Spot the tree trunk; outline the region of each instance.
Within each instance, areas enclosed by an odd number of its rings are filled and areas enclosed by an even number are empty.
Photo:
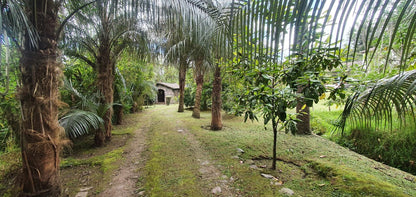
[[[310,120],[310,112],[309,108],[306,104],[303,97],[299,97],[298,99],[297,97],[296,113],[300,114],[296,117],[301,121],[297,123],[297,134],[306,135],[311,135]],[[302,87],[298,87],[297,93],[301,93],[303,89]]]
[[[59,196],[60,192],[59,179],[59,166],[60,160],[59,156],[61,147],[60,135],[64,133],[63,129],[58,123],[59,89],[62,74],[61,65],[57,60],[59,54],[57,51],[56,31],[59,24],[57,14],[60,7],[52,0],[39,0],[37,1],[27,1],[31,4],[37,4],[27,6],[27,13],[39,35],[38,49],[30,46],[28,34],[25,35],[25,45],[20,63],[22,87],[19,91],[19,95],[22,111],[22,124],[21,145],[23,168],[23,196]],[[35,7],[37,10],[30,10]]]
[[[114,65],[110,57],[110,48],[109,39],[105,38],[101,38],[101,44],[99,48],[99,54],[97,58],[98,77],[97,82],[98,88],[102,95],[101,103],[107,105],[113,105],[114,87]],[[104,123],[104,127],[105,139],[107,141],[111,141],[112,119],[113,110],[111,106],[103,116]],[[96,133],[97,136],[101,134]],[[105,144],[102,142],[98,144]],[[97,139],[102,139],[101,137]]]
[[[272,121],[273,132],[274,136],[273,134],[273,154],[272,169],[274,170],[276,169],[277,151],[277,124],[274,119],[274,117]]]
[[[212,115],[211,126],[211,130],[221,130],[223,125],[222,124],[221,110],[222,106],[221,94],[222,86],[221,69],[219,65],[217,64],[215,68],[213,85],[212,96]]]
[[[184,94],[185,86],[186,74],[187,66],[186,61],[181,61],[179,66],[179,85],[180,89],[179,102],[178,112],[184,112]]]
[[[121,125],[123,121],[124,112],[123,107],[124,106],[116,105],[114,107],[115,124],[117,125]]]
[[[95,146],[100,147],[104,145],[105,139],[105,131],[104,133],[103,129],[99,128],[98,130],[97,128],[94,139]]]
[[[195,97],[195,101],[193,110],[192,117],[196,118],[200,118],[200,114],[201,100],[203,86],[204,78],[203,67],[202,69],[203,64],[203,60],[199,60],[195,62],[196,70],[196,75],[195,80],[197,85],[196,90]]]

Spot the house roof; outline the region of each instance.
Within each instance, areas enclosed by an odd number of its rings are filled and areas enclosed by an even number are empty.
[[[180,89],[179,85],[175,83],[169,83],[159,82],[155,84],[157,85],[161,85],[171,89],[175,89],[173,90],[177,89]]]

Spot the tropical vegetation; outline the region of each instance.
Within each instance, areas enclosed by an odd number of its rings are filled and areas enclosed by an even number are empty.
[[[79,137],[94,132],[94,146],[104,146],[111,143],[113,124],[123,124],[123,114],[142,110],[144,105],[154,104],[157,90],[153,84],[163,81],[180,83],[178,112],[185,112],[185,105],[193,108],[192,118],[201,118],[201,110],[211,110],[210,130],[223,130],[222,110],[235,115],[243,115],[245,120],[261,120],[266,128],[271,123],[273,134],[272,169],[276,169],[279,130],[298,135],[309,135],[315,132],[310,108],[326,99],[344,107],[338,121],[333,121],[333,127],[324,134],[353,150],[414,173],[415,149],[405,150],[415,144],[414,133],[403,128],[415,126],[415,111],[416,23],[416,2],[412,0],[341,1],[261,0],[177,0],[163,1],[93,0],[89,1],[27,0],[1,0],[0,36],[1,40],[0,95],[0,151],[21,150],[22,186],[21,196],[57,196],[61,192],[59,174],[61,150]],[[377,146],[364,147],[367,141],[380,142]],[[401,150],[400,157],[394,154],[394,150]]]

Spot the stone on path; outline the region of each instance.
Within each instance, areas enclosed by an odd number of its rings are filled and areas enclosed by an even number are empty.
[[[88,191],[84,191],[82,192],[78,192],[75,197],[87,197],[88,195]]]
[[[285,194],[291,196],[294,194],[294,191],[288,188],[281,188],[283,189],[279,190],[280,193]]]
[[[82,188],[81,187],[80,192],[84,192],[92,189],[94,187],[85,187],[87,188]]]
[[[88,191],[92,189],[94,187],[88,187],[84,188],[81,188],[79,192],[77,193],[75,197],[87,197],[88,195]]]
[[[276,186],[281,186],[284,184],[280,181],[271,181],[270,184]]]
[[[244,153],[244,150],[240,149],[242,148],[238,148],[236,149],[238,153]]]
[[[275,177],[269,174],[266,174],[262,173],[261,176],[269,179],[275,179]]]
[[[214,194],[218,194],[222,192],[221,187],[218,186],[214,188],[210,191]]]

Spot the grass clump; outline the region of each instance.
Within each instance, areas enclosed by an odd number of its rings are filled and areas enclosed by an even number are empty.
[[[344,195],[359,196],[407,196],[411,195],[403,192],[402,188],[387,182],[377,177],[367,173],[358,172],[352,169],[342,165],[337,166],[333,164],[327,162],[317,161],[311,161],[309,164],[313,169],[317,171],[319,175],[329,180],[334,188],[341,191]]]
[[[19,190],[16,186],[17,179],[21,172],[21,158],[20,153],[21,155],[20,149],[14,148],[16,149],[9,150],[6,152],[0,154],[0,194],[5,197],[10,196],[14,196],[18,194]]]
[[[396,121],[391,123],[386,123],[382,121],[379,121],[378,127],[375,127],[376,120],[375,119],[370,122],[364,123],[357,122],[355,125],[348,125],[343,133],[340,131],[333,133],[332,132],[335,128],[333,123],[338,119],[341,112],[342,112],[341,108],[336,110],[329,111],[319,104],[313,107],[311,114],[311,126],[316,134],[322,135],[327,138],[349,149],[373,159],[416,175],[416,129],[412,118],[407,118],[407,125],[401,125],[400,121]]]
[[[335,136],[334,139],[340,144],[368,157],[411,173],[416,175],[416,167],[415,163],[416,159],[416,131],[414,127],[410,126],[398,131],[391,131],[379,130],[372,128],[359,128],[348,130],[344,133],[344,136]]]
[[[73,167],[82,165],[99,166],[103,173],[107,172],[108,170],[112,170],[116,167],[117,167],[114,163],[121,160],[122,158],[122,154],[124,150],[124,146],[120,148],[116,149],[109,152],[103,155],[100,155],[92,157],[87,159],[83,159],[70,157],[64,158],[61,162],[61,168]]]

